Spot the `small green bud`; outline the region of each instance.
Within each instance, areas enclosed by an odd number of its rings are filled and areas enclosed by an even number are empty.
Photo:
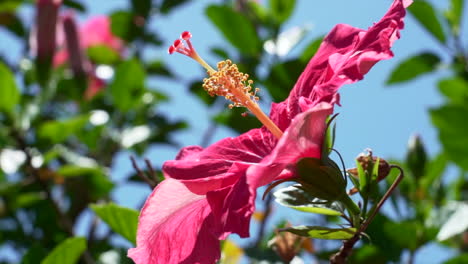
[[[322,160],[315,158],[302,158],[296,165],[299,178],[298,182],[301,183],[301,188],[313,196],[320,199],[330,201],[340,201],[345,194],[346,196],[346,181],[338,167],[334,162],[327,158],[328,167]],[[331,162],[333,162],[334,166],[330,166]]]
[[[410,138],[408,145],[408,152],[406,158],[406,162],[411,172],[416,179],[417,180],[423,176],[425,172],[425,168],[427,160],[427,155],[423,144],[421,139],[419,135],[415,135]]]

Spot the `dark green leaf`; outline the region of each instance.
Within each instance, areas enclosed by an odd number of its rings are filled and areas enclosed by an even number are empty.
[[[120,56],[119,55],[116,51],[105,45],[92,45],[94,46],[90,46],[87,50],[87,53],[90,59],[96,64],[113,64],[118,61]]]
[[[409,11],[424,28],[429,32],[438,40],[442,43],[445,43],[446,39],[442,26],[438,18],[435,10],[431,4],[425,1],[421,0],[420,1],[416,1],[411,4],[408,8]]]
[[[169,70],[168,66],[161,60],[154,60],[150,62],[146,67],[148,74],[152,74],[157,75],[168,77],[174,77],[173,73]]]
[[[177,7],[189,1],[187,0],[164,0],[161,5],[160,8],[160,12],[164,14],[165,14],[169,13],[172,9]]]
[[[216,101],[217,97],[211,96],[203,89],[202,84],[202,83],[197,81],[192,83],[191,83],[189,87],[189,91],[195,95],[195,96],[201,100],[207,105],[211,105]]]
[[[294,186],[290,186],[285,188],[280,189],[274,193],[275,201],[284,206],[292,208],[299,211],[327,215],[338,216],[342,215],[338,206],[334,203],[322,203],[325,201],[318,201],[303,190]]]
[[[430,110],[432,121],[439,131],[439,138],[448,157],[463,169],[468,170],[468,147],[468,137],[466,136],[468,132],[468,125],[466,122],[466,118],[468,115],[468,105],[446,105],[439,108]]]
[[[111,30],[113,34],[127,41],[132,41],[136,36],[136,32],[134,23],[133,18],[133,14],[127,11],[117,11],[113,13],[112,13],[110,17],[111,19]]]
[[[298,226],[294,227],[284,228],[279,231],[287,231],[293,233],[297,235],[308,237],[319,239],[347,240],[354,236],[356,232],[356,228],[330,228],[318,226]]]
[[[66,240],[61,243],[56,247],[54,249],[44,260],[42,260],[41,264],[68,264],[77,263],[80,256],[86,249],[86,239],[81,237],[74,237]]]
[[[54,143],[64,142],[67,138],[81,131],[86,124],[88,123],[89,119],[89,115],[82,115],[80,116],[76,116],[66,120],[56,121],[51,121],[45,122],[41,125],[39,129],[38,134],[40,138],[47,139]]]
[[[252,23],[242,14],[235,11],[231,8],[227,6],[210,5],[206,10],[206,14],[223,34],[227,40],[243,54],[254,56],[260,52],[261,44],[260,40]]]
[[[432,53],[428,52],[424,52],[406,59],[397,66],[392,72],[390,76],[387,80],[387,84],[394,84],[409,81],[424,74],[429,73],[435,70],[437,65],[440,63],[440,58],[436,55]]]
[[[278,102],[284,100],[289,94],[299,76],[302,72],[306,64],[300,60],[294,59],[296,60],[291,60],[281,63],[275,65],[271,68],[269,73],[267,77],[263,82],[267,88],[274,101]]]
[[[150,0],[133,0],[131,1],[132,7],[135,13],[144,18],[147,18],[151,10],[152,1]]]
[[[77,1],[71,0],[64,0],[62,5],[72,8],[81,12],[86,12],[86,9],[84,5]]]
[[[137,229],[139,212],[135,210],[123,207],[117,205],[112,203],[101,205],[91,205],[91,207],[100,218],[110,226],[112,230],[121,235],[128,240],[134,244],[136,240],[136,231]]]
[[[420,183],[423,190],[428,190],[433,186],[435,181],[438,179],[442,178],[444,172],[448,164],[448,162],[447,158],[444,154],[440,154],[435,157],[428,163],[426,172],[423,179],[422,178]]]
[[[417,222],[413,221],[394,222],[388,221],[383,227],[384,231],[388,236],[390,240],[388,243],[393,243],[402,248],[405,248],[411,250],[416,250],[420,246],[419,243],[418,238],[423,231],[423,226]]]
[[[406,162],[413,176],[418,180],[424,175],[426,169],[427,155],[425,148],[421,139],[418,135],[414,135],[416,136],[411,137],[409,142],[407,155],[406,156]]]
[[[269,3],[271,11],[272,16],[273,16],[278,24],[280,24],[284,22],[290,17],[293,12],[296,2],[295,0],[290,0],[286,1],[282,0],[270,0]]]
[[[218,123],[226,126],[231,128],[235,131],[241,133],[247,132],[249,130],[254,128],[258,128],[262,126],[259,120],[251,115],[243,116],[241,114],[247,111],[243,108],[234,108],[227,111],[223,111],[219,114],[214,117],[213,120]]]
[[[20,94],[15,82],[13,74],[8,67],[4,64],[0,62],[0,110],[6,111],[11,113],[16,105],[18,104],[20,98]]]
[[[315,39],[311,42],[309,44],[304,50],[300,56],[300,60],[304,63],[307,63],[315,54],[318,50],[323,40],[324,36],[321,36]]]
[[[144,87],[144,82],[146,75],[144,70],[142,66],[139,61],[133,59],[124,62],[119,65],[116,70],[115,77],[113,81],[110,85],[109,90],[116,106],[119,110],[123,111],[127,111],[134,107],[140,97]]]
[[[439,80],[438,87],[440,92],[450,99],[453,103],[458,104],[464,104],[468,99],[468,81],[464,80],[465,79],[455,77],[455,78],[444,79],[440,81]]]
[[[464,264],[468,263],[468,253],[463,253],[450,259],[444,262],[443,264]]]
[[[21,37],[25,36],[26,32],[23,23],[19,17],[13,13],[8,12],[2,13],[0,11],[0,26],[3,26],[9,31],[15,35],[19,37]]]

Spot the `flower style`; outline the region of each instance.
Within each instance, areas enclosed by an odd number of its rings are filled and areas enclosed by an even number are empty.
[[[248,237],[250,218],[254,210],[257,188],[277,180],[290,178],[295,176],[290,167],[303,157],[321,158],[321,150],[326,128],[326,118],[333,113],[334,104],[339,103],[338,89],[344,84],[356,82],[362,78],[377,61],[393,57],[390,47],[399,36],[399,30],[403,28],[403,20],[405,9],[411,2],[406,0],[395,0],[386,15],[366,31],[346,25],[337,25],[325,38],[316,55],[310,61],[286,100],[273,105],[270,115],[273,124],[267,124],[261,128],[251,130],[237,137],[224,139],[204,149],[197,146],[190,146],[182,149],[175,160],[164,162],[163,171],[166,178],[153,192],[146,202],[141,212],[137,236],[137,247],[129,250],[128,255],[137,263],[214,263],[220,258],[219,241],[225,239],[230,233],[235,233],[242,237]],[[202,64],[206,64],[195,52],[190,41],[191,34],[185,31],[181,37],[187,45],[178,40],[169,48],[170,53],[178,52],[194,58]],[[229,99],[234,93],[231,88],[239,88],[223,78],[213,86],[204,87],[226,89],[222,95]],[[210,84],[210,79],[225,68],[222,64],[217,71],[208,66],[209,79],[204,82]],[[255,101],[239,101],[252,112]],[[251,95],[250,82],[241,78],[246,83],[244,91]],[[279,133],[269,127],[272,125],[280,129]]]
[[[105,16],[97,16],[90,19],[78,29],[73,14],[68,13],[62,16],[63,34],[59,34],[58,43],[59,50],[54,54],[53,63],[55,67],[60,66],[69,61],[74,74],[79,76],[88,75],[88,87],[85,93],[85,98],[90,99],[105,87],[105,82],[94,73],[94,67],[83,52],[88,48],[99,45],[105,46],[118,54],[122,54],[124,48],[123,41],[119,38],[113,35],[111,31],[110,19]]]

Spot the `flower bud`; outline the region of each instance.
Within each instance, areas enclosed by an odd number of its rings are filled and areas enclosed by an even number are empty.
[[[406,162],[411,172],[416,179],[421,178],[424,174],[427,159],[427,155],[423,144],[419,135],[415,135],[410,138],[408,145],[408,152],[406,158]]]
[[[32,44],[33,48],[36,53],[37,58],[43,62],[50,62],[54,54],[56,45],[56,33],[58,10],[61,4],[61,0],[37,0],[36,5],[36,24],[37,26],[35,35]]]
[[[342,197],[346,195],[346,181],[338,167],[336,166],[325,165],[320,159],[312,158],[303,158],[295,165],[299,176],[298,182],[302,183],[300,187],[313,196],[320,199],[330,201],[338,201],[342,199]],[[334,161],[328,160],[327,162],[329,163]]]
[[[70,13],[63,16],[63,27],[65,35],[66,45],[67,51],[68,51],[71,68],[75,76],[83,76],[87,71],[87,62],[83,54],[80,43],[80,40],[76,23],[73,14]]]

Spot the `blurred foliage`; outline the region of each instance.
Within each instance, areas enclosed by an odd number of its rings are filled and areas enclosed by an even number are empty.
[[[18,13],[21,8],[35,9],[35,0],[0,1],[0,29],[13,33],[24,53],[21,61],[11,62],[0,56],[0,160],[4,160],[0,165],[0,246],[12,248],[16,260],[10,263],[102,263],[102,257],[110,253],[117,254],[120,263],[132,263],[126,256],[126,250],[135,240],[137,211],[113,203],[111,193],[120,186],[131,182],[143,185],[144,181],[135,173],[118,182],[111,178],[110,173],[118,154],[132,152],[142,156],[155,144],[179,147],[172,135],[188,127],[186,121],[170,119],[159,111],[170,98],[150,80],[161,78],[178,81],[180,77],[172,73],[164,58],[146,56],[155,50],[165,50],[172,39],[166,39],[155,29],[148,26],[155,19],[169,15],[190,2],[186,0],[128,0],[128,9],[114,11],[109,15],[111,32],[122,40],[124,52],[100,43],[83,49],[83,55],[92,67],[86,76],[73,74],[68,63],[52,66],[36,61],[30,50],[29,40],[35,25],[29,26]],[[391,214],[377,216],[367,231],[368,237],[353,253],[349,263],[367,263],[412,262],[419,249],[431,243],[454,249],[460,253],[445,263],[466,263],[468,258],[468,231],[459,215],[465,212],[468,199],[468,129],[464,119],[468,114],[468,55],[462,29],[465,0],[447,0],[447,10],[440,10],[430,1],[416,0],[408,12],[439,45],[432,50],[422,50],[402,60],[388,77],[387,84],[402,84],[443,69],[450,73],[435,84],[445,100],[428,112],[438,133],[442,149],[438,155],[428,156],[421,138],[415,138],[409,146],[405,161],[393,161],[405,169],[406,177],[389,201]],[[238,0],[206,5],[205,15],[231,47],[211,47],[212,55],[225,60],[227,56],[237,63],[241,71],[264,74],[251,76],[267,98],[277,101],[285,99],[300,74],[321,43],[324,36],[309,34],[306,27],[297,27],[297,34],[283,26],[295,12],[296,1],[269,0],[265,2]],[[187,91],[210,111],[214,127],[221,125],[240,133],[260,125],[252,116],[241,117],[243,110],[225,111],[225,100],[209,97],[200,87],[201,76],[195,80],[187,80]],[[242,255],[257,263],[263,260],[271,262],[282,260],[268,244],[276,235],[272,229],[259,234],[254,243],[242,249],[229,240],[223,243],[224,263],[236,263]],[[300,256],[311,255],[324,262],[342,245],[309,239],[299,247]],[[68,9],[87,16],[87,6],[78,0],[64,0],[60,12]],[[311,233],[327,219],[333,222],[336,210],[325,217],[310,219],[310,225],[299,232]],[[76,237],[79,219],[89,214],[85,237]],[[143,174],[154,176],[153,181],[161,181],[160,168],[148,168]],[[379,191],[381,195],[396,177],[392,172],[383,182]],[[95,79],[98,69],[112,71],[112,77]],[[459,173],[455,179],[447,180],[445,176],[449,166]],[[269,213],[267,208],[257,220],[264,226]],[[333,232],[340,238],[348,238],[345,228]],[[114,242],[117,235],[128,241],[126,246]],[[325,212],[318,205],[303,210]],[[300,44],[304,47],[293,55],[289,52]],[[1,255],[0,263],[7,263],[11,257]],[[287,198],[282,203],[297,209]],[[275,226],[284,229],[285,221]],[[313,40],[302,44],[309,35]]]

